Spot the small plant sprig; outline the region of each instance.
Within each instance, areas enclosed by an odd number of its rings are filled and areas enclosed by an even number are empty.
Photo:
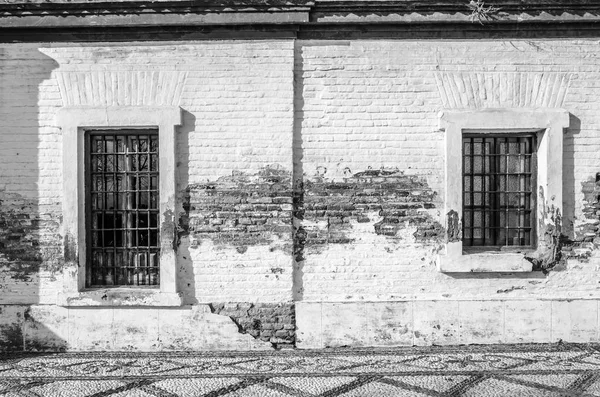
[[[471,0],[467,6],[472,12],[470,16],[471,21],[474,22],[477,20],[482,25],[487,21],[494,19],[493,13],[499,12],[500,8],[491,6],[486,7],[484,1],[480,0]]]

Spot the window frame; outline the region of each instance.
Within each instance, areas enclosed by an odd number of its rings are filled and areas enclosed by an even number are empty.
[[[175,137],[176,127],[182,124],[181,108],[172,106],[149,107],[145,106],[120,106],[118,107],[64,107],[57,114],[57,122],[62,131],[63,147],[63,223],[65,263],[63,267],[63,288],[58,297],[58,304],[65,306],[118,306],[122,305],[149,306],[180,306],[182,302],[181,296],[178,292],[176,277],[176,230],[175,209],[176,186]],[[107,129],[153,129],[158,131],[159,141],[159,206],[160,284],[158,288],[138,287],[134,286],[102,288],[86,288],[87,248],[86,240],[85,137],[87,130],[105,130]]]
[[[565,109],[549,108],[523,108],[505,109],[445,110],[439,113],[440,127],[445,133],[445,200],[443,217],[448,236],[442,251],[438,258],[437,264],[439,272],[532,272],[532,263],[525,259],[526,250],[519,252],[490,251],[465,253],[462,245],[463,185],[462,169],[463,159],[462,148],[463,134],[472,132],[493,134],[502,131],[506,134],[539,131],[537,148],[536,203],[535,215],[537,224],[535,240],[541,241],[543,225],[552,223],[552,212],[562,212],[562,174],[563,152],[563,129],[569,127],[569,114]]]

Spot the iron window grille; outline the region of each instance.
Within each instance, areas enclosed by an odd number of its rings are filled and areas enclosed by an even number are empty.
[[[95,130],[86,132],[86,185],[87,261],[86,283],[87,287],[128,286],[159,286],[159,258],[160,254],[159,237],[159,156],[158,133],[154,130]]]
[[[463,246],[467,250],[477,250],[477,246],[485,250],[503,250],[533,248],[536,243],[535,219],[536,209],[536,155],[537,141],[535,132],[526,134],[463,134]]]

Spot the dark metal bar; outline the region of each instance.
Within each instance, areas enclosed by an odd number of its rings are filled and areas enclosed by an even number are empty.
[[[471,181],[470,201],[472,207],[475,204],[474,199],[474,192],[473,194],[474,186],[474,175],[473,177],[474,169],[474,156],[471,156],[470,159]],[[473,208],[471,208],[470,215],[470,224],[472,229],[471,232],[471,240],[470,245],[473,246],[475,239],[474,229],[475,231],[474,224],[474,218],[475,220]],[[474,154],[475,150],[474,149],[474,138],[470,138],[470,154]]]
[[[482,188],[481,186],[482,194],[482,202],[483,210],[482,214],[483,240],[483,245],[485,246],[489,243],[487,238],[489,231],[486,227],[487,208],[487,204],[486,183],[488,180],[489,176],[482,176]],[[482,171],[485,175],[486,169],[486,161],[489,159],[486,156],[486,147],[487,139],[483,137],[482,142],[482,152],[483,156],[482,161]]]
[[[158,179],[158,166],[152,167],[151,158],[150,142],[157,139],[156,132],[130,130],[107,133],[107,131],[94,131],[88,132],[87,164],[86,175],[89,181],[98,181],[90,186],[89,182],[87,192],[92,192],[102,197],[102,203],[93,204],[91,199],[86,200],[88,219],[94,219],[95,225],[90,221],[89,226],[88,253],[89,273],[87,286],[128,285],[159,285],[157,260],[160,250],[158,241],[152,241],[150,235],[159,233],[158,218],[158,209],[150,209],[151,193],[158,194],[158,186],[150,186],[149,181],[153,178]],[[91,164],[92,153],[96,152],[101,166],[101,170]],[[119,168],[119,158],[123,156],[123,168]],[[123,154],[119,146],[120,139],[123,143]],[[158,146],[156,144],[154,153],[158,156]],[[96,142],[101,143],[94,148],[89,149]]]
[[[500,187],[496,171],[500,169],[498,160],[499,161],[500,157],[496,155],[498,148],[497,139],[492,139],[492,151],[495,155],[492,162],[494,171],[491,175],[491,181],[495,194],[491,197],[493,197],[492,206],[495,210],[499,205],[499,196],[498,192]],[[497,230],[493,227],[493,244],[498,244],[498,234]],[[495,225],[499,224],[499,214],[495,212],[491,215],[493,215],[493,224]]]
[[[535,199],[535,169],[532,165],[535,161],[534,134],[514,136],[469,135],[463,137],[464,146],[470,145],[471,151],[465,150],[464,156],[463,183],[471,183],[470,187],[463,186],[463,195],[469,203],[465,203],[463,209],[470,222],[468,226],[463,225],[463,231],[466,237],[462,243],[466,246],[480,245],[491,246],[531,246],[535,230],[535,204],[530,203]],[[475,187],[475,178],[481,178],[482,187]],[[475,233],[483,232],[482,242],[475,238]],[[475,168],[476,158],[481,166],[481,170]],[[475,215],[483,217],[475,225]],[[481,202],[475,203],[475,197],[481,195]],[[503,232],[502,241],[497,241]],[[486,152],[488,144],[490,150]]]

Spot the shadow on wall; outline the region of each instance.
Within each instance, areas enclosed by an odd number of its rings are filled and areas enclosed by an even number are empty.
[[[178,129],[177,140],[177,161],[176,165],[177,189],[178,195],[177,202],[182,203],[182,207],[178,208],[179,213],[177,250],[178,270],[178,289],[183,293],[183,303],[186,305],[199,303],[196,297],[195,274],[190,249],[190,239],[187,231],[189,228],[188,219],[184,214],[189,213],[190,208],[183,208],[189,205],[189,200],[185,200],[186,189],[189,184],[190,176],[189,135],[195,132],[196,117],[190,112],[183,110],[183,125]]]
[[[294,113],[293,136],[293,171],[292,175],[293,201],[293,212],[292,216],[293,228],[293,288],[292,295],[294,301],[302,301],[304,292],[303,278],[304,278],[305,245],[307,236],[306,231],[302,226],[302,221],[304,218],[304,185],[302,123],[304,119],[304,85],[303,68],[302,46],[295,42],[295,50],[296,54],[295,59],[296,64],[294,68]]]
[[[578,188],[575,181],[575,154],[574,143],[577,135],[581,130],[581,120],[570,113],[570,125],[564,134],[563,151],[563,226],[562,233],[572,239],[577,239],[574,228],[575,214],[575,198],[578,193]],[[582,187],[579,184],[579,189]]]
[[[4,45],[0,50],[0,124],[3,128],[0,132],[0,351],[23,351],[64,350],[67,343],[45,324],[67,324],[66,310],[55,306],[39,306],[40,303],[56,304],[56,291],[62,280],[59,276],[63,263],[63,251],[60,225],[62,212],[60,175],[62,157],[50,155],[60,150],[60,130],[51,127],[54,112],[40,111],[39,106],[45,103],[60,103],[59,90],[44,89],[52,71],[58,67],[56,62],[39,51],[34,45]]]

